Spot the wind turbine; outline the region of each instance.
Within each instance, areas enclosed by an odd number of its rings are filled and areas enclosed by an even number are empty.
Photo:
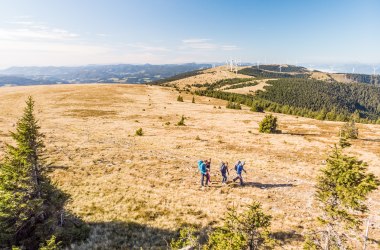
[[[260,61],[257,61],[257,69],[259,69],[260,63]]]
[[[377,85],[378,81],[376,73],[377,67],[373,66],[373,74],[371,78],[372,78],[372,79],[371,83],[372,81],[374,85]]]
[[[279,70],[281,74],[282,71],[282,65],[279,65]]]

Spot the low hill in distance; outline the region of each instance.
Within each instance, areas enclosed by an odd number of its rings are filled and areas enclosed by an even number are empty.
[[[182,73],[211,67],[211,64],[200,64],[191,63],[187,64],[178,64],[156,65],[144,64],[146,65],[131,65],[127,64],[113,65],[93,65],[77,67],[13,67],[0,71],[0,86],[5,85],[26,85],[72,83],[145,83],[173,76]]]
[[[155,82],[159,85],[177,88],[176,89],[247,105],[257,110],[264,110],[281,113],[296,115],[324,120],[348,121],[353,115],[357,121],[367,123],[380,123],[380,88],[373,76],[369,78],[374,84],[368,84],[355,81],[351,79],[361,80],[362,78],[356,75],[342,74],[335,74],[316,71],[310,71],[306,68],[289,65],[261,65],[259,66],[240,67],[237,72],[231,72],[228,67],[224,66],[179,75]]]
[[[288,115],[277,114],[281,134],[258,134],[258,123],[265,117],[264,113],[251,112],[245,105],[241,110],[225,109],[227,101],[201,96],[195,96],[195,103],[191,103],[193,95],[181,92],[184,102],[176,101],[179,94],[174,88],[143,85],[92,84],[88,85],[66,85],[11,87],[0,87],[0,158],[6,143],[11,142],[8,131],[13,129],[17,118],[21,115],[27,95],[32,95],[36,102],[37,115],[44,134],[48,159],[52,164],[50,175],[59,188],[71,196],[71,200],[67,208],[86,222],[91,228],[90,238],[84,243],[73,245],[72,249],[163,249],[181,226],[192,225],[205,232],[211,227],[222,224],[221,220],[228,207],[234,205],[241,211],[254,200],[261,202],[265,211],[273,217],[271,228],[282,244],[276,249],[302,249],[303,235],[314,226],[318,210],[314,195],[315,179],[333,145],[338,142],[338,134],[341,122],[322,121]],[[346,152],[368,162],[370,171],[380,178],[380,129],[379,125],[359,124],[359,137]],[[221,161],[227,161],[231,169],[238,159],[245,160],[247,173],[244,177],[248,185],[241,187],[232,183],[222,187],[218,168]],[[200,177],[196,164],[197,159],[211,158],[211,187],[201,191],[199,181]],[[373,192],[370,198],[370,213],[378,218],[380,209],[380,192]],[[370,239],[380,239],[380,221],[376,219],[370,227]],[[175,126],[183,114],[186,126]],[[144,136],[135,136],[135,130],[143,129]],[[374,242],[366,248],[371,250],[378,249]],[[254,78],[246,76],[246,84]]]

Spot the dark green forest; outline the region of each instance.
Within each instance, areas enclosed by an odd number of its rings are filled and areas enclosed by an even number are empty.
[[[310,74],[306,73],[298,73],[294,74],[279,72],[279,69],[277,66],[277,70],[278,72],[266,71],[260,68],[258,68],[255,66],[247,68],[245,68],[238,71],[238,73],[256,77],[259,78],[308,78]],[[286,67],[282,68],[285,69],[285,68]]]
[[[258,91],[255,96],[223,92],[210,89],[195,91],[199,95],[208,96],[246,105],[250,107],[254,110],[263,110],[312,118],[323,120],[347,121],[353,117],[357,122],[370,123],[380,122],[380,88],[371,85],[361,84],[350,84],[334,83],[308,79],[294,79],[281,79],[269,81],[270,86],[265,87],[265,91]]]

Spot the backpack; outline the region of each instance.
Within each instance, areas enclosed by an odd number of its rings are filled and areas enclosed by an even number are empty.
[[[224,164],[222,164],[220,168],[221,173],[222,172],[226,172],[226,165]]]

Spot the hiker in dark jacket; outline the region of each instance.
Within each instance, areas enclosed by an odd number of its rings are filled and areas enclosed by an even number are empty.
[[[221,162],[221,166],[220,169],[222,177],[222,184],[226,184],[227,180],[227,175],[229,175],[228,164],[228,162],[224,163],[225,162]]]
[[[211,172],[210,174],[211,170],[211,157],[209,160],[205,160],[204,162],[206,165],[207,172],[206,175],[206,183],[211,183]]]
[[[245,162],[241,162],[239,161],[237,165],[235,167],[237,175],[238,176],[233,179],[234,183],[238,178],[240,181],[240,185],[243,186],[244,184],[242,176],[242,174],[243,170],[246,174],[247,173],[245,169],[244,168]]]
[[[207,172],[206,165],[202,160],[198,160],[198,168],[201,174],[201,187],[205,186],[204,185],[204,180],[206,177],[206,186],[208,185]]]

